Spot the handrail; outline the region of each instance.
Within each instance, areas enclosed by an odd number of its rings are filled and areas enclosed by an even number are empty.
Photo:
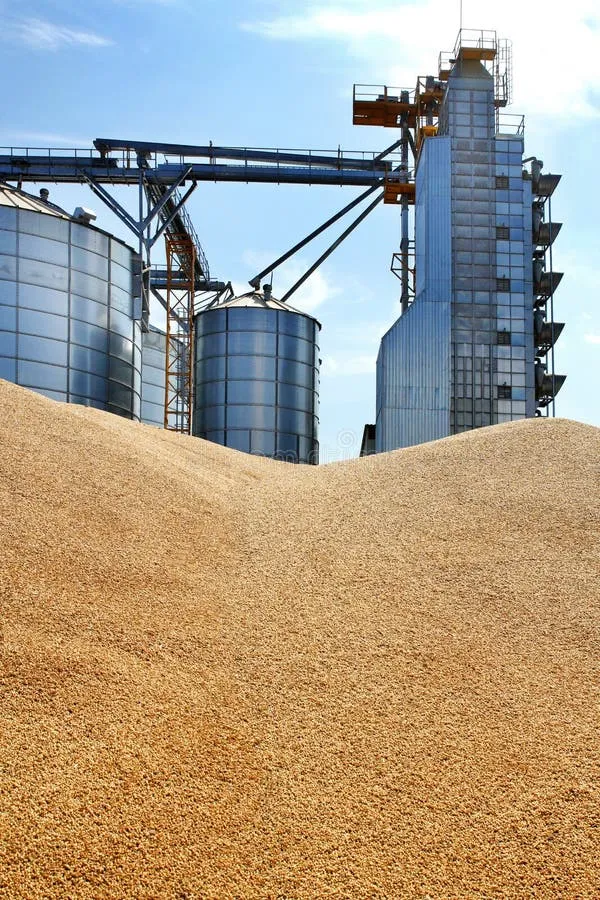
[[[400,98],[402,94],[408,94],[409,97],[408,102],[413,104],[415,96],[415,88],[410,88],[384,85],[368,84],[354,84],[353,89],[353,98],[354,102],[377,101],[385,100],[391,102],[400,102]]]
[[[467,29],[461,28],[458,33],[454,48],[454,57],[457,57],[462,47],[493,50],[497,50],[497,34],[495,30],[487,30]]]
[[[111,155],[96,149],[68,148],[0,147],[0,156],[9,157],[12,165],[17,166],[23,161],[23,165],[46,164],[57,167],[90,163],[96,171],[101,168],[131,170],[139,167],[138,152],[149,170],[158,169],[160,165],[186,165],[191,157],[205,157],[212,166],[227,159],[245,166],[251,164],[253,168],[263,166],[301,167],[310,171],[314,168],[329,168],[341,170],[384,170],[380,151],[344,151],[340,148],[333,150],[226,147],[213,146],[190,148],[181,146],[181,150],[192,149],[192,153],[175,152],[176,145],[154,145],[165,149],[153,151],[134,151],[132,147],[120,147],[110,151]],[[142,149],[151,145],[139,144]]]
[[[525,116],[516,114],[502,113],[501,114],[497,108],[496,113],[496,134],[520,135],[524,135],[525,127]]]

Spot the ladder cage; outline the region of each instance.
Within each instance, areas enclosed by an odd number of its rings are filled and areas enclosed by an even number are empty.
[[[166,332],[164,428],[186,434],[191,434],[192,380],[192,351],[196,250],[192,238],[188,235],[166,237],[167,275],[166,303],[167,307]]]
[[[496,107],[504,107],[508,106],[512,103],[513,95],[513,90],[512,73],[513,69],[512,56],[512,41],[505,39],[498,40],[498,48],[495,60],[494,72],[495,94],[495,103]]]

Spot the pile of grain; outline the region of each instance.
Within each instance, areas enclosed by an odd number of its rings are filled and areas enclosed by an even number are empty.
[[[2,622],[0,765],[0,896],[10,898],[343,898],[598,897],[600,892],[599,721],[600,431],[564,420],[535,420],[487,429],[393,454],[315,469],[258,460],[205,442],[157,431],[103,413],[53,403],[12,385],[0,382],[0,579]]]

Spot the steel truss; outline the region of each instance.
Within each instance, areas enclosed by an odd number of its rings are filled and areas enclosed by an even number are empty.
[[[151,250],[162,234],[172,237],[186,235],[195,246],[195,292],[219,292],[227,288],[224,283],[211,280],[207,260],[184,206],[199,181],[250,183],[326,184],[375,188],[383,185],[397,166],[393,154],[399,142],[379,153],[346,154],[342,151],[281,150],[183,145],[103,139],[97,139],[91,150],[5,148],[8,152],[0,155],[0,181],[15,182],[19,188],[25,183],[85,183],[137,237],[140,258],[139,301],[143,326],[147,326],[151,293],[165,304],[158,291],[166,286],[167,274],[164,270],[153,272],[151,266]],[[109,188],[126,185],[138,186],[138,218],[131,215],[111,194]],[[189,183],[183,195],[178,190]],[[193,159],[207,159],[194,163]]]
[[[166,429],[189,434],[191,425],[192,366],[192,338],[195,295],[210,292],[220,295],[231,288],[226,283],[211,280],[208,262],[184,206],[199,181],[215,181],[363,186],[368,189],[287,254],[285,259],[384,184],[399,167],[393,156],[400,140],[380,153],[344,154],[341,150],[326,152],[199,146],[97,139],[92,150],[74,150],[11,148],[0,156],[0,181],[15,181],[19,188],[26,182],[85,183],[137,238],[139,263],[138,296],[134,296],[144,330],[148,326],[150,294],[154,295],[167,311],[167,339],[164,425]],[[285,296],[285,301],[383,198],[382,191]],[[109,188],[124,185],[138,186],[138,218],[125,209],[111,193]],[[151,249],[164,234],[166,240],[167,270],[152,270]],[[208,162],[189,162],[195,158],[205,158]],[[189,185],[182,196],[179,191],[185,184]],[[166,289],[166,300],[159,291]],[[270,269],[283,262],[282,257]]]

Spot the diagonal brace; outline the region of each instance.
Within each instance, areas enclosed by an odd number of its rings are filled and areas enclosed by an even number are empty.
[[[335,241],[298,280],[286,293],[279,301],[284,304],[289,298],[331,254],[345,239],[384,198],[384,192],[382,191],[374,201],[364,210],[361,213]]]
[[[379,183],[367,189],[342,209],[336,213],[320,226],[282,255],[274,262],[249,281],[249,283],[253,288],[258,289],[261,279],[266,275],[273,271],[280,265],[286,261],[295,253],[301,249],[331,226],[381,186]]]
[[[166,229],[170,226],[197,186],[197,182],[195,180],[190,187],[175,207],[172,213],[155,234],[148,242],[148,246],[149,248],[153,247],[156,242],[164,233]]]
[[[167,310],[167,304],[165,298],[161,295],[156,287],[151,283],[151,291],[154,296],[165,310]]]
[[[127,211],[109,194],[107,190],[94,179],[87,172],[81,172],[82,176],[92,190],[118,217],[139,238],[141,233],[139,225]]]
[[[189,177],[193,167],[191,165],[183,171],[156,204],[148,213],[144,220],[140,224],[142,231],[145,231],[155,217],[159,214],[162,209],[168,202],[176,191],[185,181]]]

